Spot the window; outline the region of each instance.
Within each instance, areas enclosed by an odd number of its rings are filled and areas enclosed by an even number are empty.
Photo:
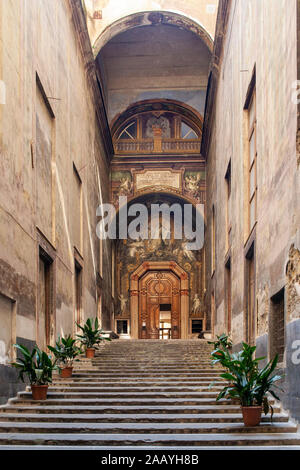
[[[255,75],[251,83],[251,92],[248,97],[246,106],[245,108],[247,112],[247,179],[248,183],[247,188],[248,212],[248,234],[252,230],[257,218],[257,144],[256,121],[256,94],[254,84],[255,86]]]
[[[203,321],[202,319],[198,319],[196,320],[192,320],[192,334],[199,333],[203,331]]]
[[[230,159],[225,176],[226,188],[226,250],[227,252],[231,245],[231,161]]]
[[[102,279],[103,277],[103,240],[100,236],[99,241],[99,274]]]
[[[127,126],[123,128],[120,133],[118,139],[128,139],[135,140],[137,137],[137,121],[135,120],[126,125]]]
[[[171,304],[160,304],[160,311],[171,311]]]
[[[111,250],[111,278],[112,294],[113,299],[115,296],[115,247],[114,243],[112,243]]]
[[[47,345],[51,344],[50,340],[51,316],[51,301],[52,279],[52,261],[48,255],[44,251],[40,246],[39,255],[39,285],[38,296],[39,302],[38,319],[38,337],[37,341],[38,345],[41,349],[45,349]]]
[[[73,239],[73,243],[77,250],[81,253],[83,245],[83,214],[82,205],[83,201],[82,194],[82,182],[78,170],[73,162],[73,181],[72,204],[72,217]]]
[[[214,290],[211,294],[211,328],[212,336],[214,336],[215,318],[215,297]]]
[[[225,292],[226,300],[225,298],[226,304],[226,320],[227,332],[230,333],[231,329],[231,293],[232,289],[231,284],[231,262],[230,257],[225,266]]]
[[[256,313],[255,304],[255,263],[254,246],[254,242],[253,242],[246,256],[245,265],[246,271],[246,275],[245,279],[246,281],[246,341],[250,344],[254,344],[256,331],[255,330],[256,325],[255,318],[255,311]]]
[[[212,274],[213,274],[215,270],[216,252],[216,245],[215,247],[216,241],[216,236],[215,217],[215,208],[213,205],[212,209],[212,213],[211,232],[211,251],[212,255],[211,266],[211,270]]]
[[[117,320],[117,334],[121,335],[124,334],[128,334],[128,320]]]
[[[97,316],[100,328],[101,328],[102,322],[102,295],[100,289],[98,289],[97,292]]]
[[[182,122],[181,125],[181,138],[184,139],[197,139],[199,138],[196,132],[188,125],[184,122]]]
[[[277,353],[279,357],[279,362],[283,362],[284,357],[285,341],[285,329],[284,306],[284,287],[276,294],[271,298],[269,325],[270,351],[270,358],[272,360]]]
[[[79,324],[81,323],[82,317],[81,319],[82,303],[82,268],[79,263],[75,260],[75,321]]]
[[[46,93],[37,75],[36,77],[36,114],[35,118],[36,146],[36,156],[35,160],[36,172],[36,189],[37,193],[36,198],[36,224],[49,241],[55,242],[54,218],[55,210],[55,186],[52,171],[52,165],[55,160],[55,121],[53,112],[48,100]]]

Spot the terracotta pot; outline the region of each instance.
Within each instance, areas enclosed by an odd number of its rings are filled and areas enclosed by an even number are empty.
[[[67,367],[65,367],[61,369],[60,374],[61,377],[64,378],[68,378],[72,376],[73,367],[71,366]]]
[[[32,383],[31,388],[32,392],[32,396],[33,400],[45,400],[47,399],[47,395],[48,385],[33,385]]]
[[[89,358],[93,358],[95,355],[95,349],[93,348],[86,348],[86,357]]]
[[[242,410],[244,425],[248,427],[254,426],[258,426],[260,424],[262,411],[262,406],[241,406]]]

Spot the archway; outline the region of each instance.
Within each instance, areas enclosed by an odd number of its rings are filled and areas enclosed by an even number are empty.
[[[130,302],[131,338],[140,338],[155,339],[159,337],[158,331],[159,319],[158,315],[160,306],[170,304],[170,310],[171,338],[180,338],[184,339],[188,338],[189,298],[189,278],[187,273],[175,261],[154,262],[156,261],[142,263],[130,276]]]
[[[198,22],[184,15],[169,11],[145,11],[132,14],[119,19],[111,24],[103,31],[101,33],[95,41],[93,46],[94,56],[96,57],[105,44],[117,35],[128,30],[147,25],[154,25],[162,24],[175,26],[193,33],[202,39],[211,53],[213,50],[213,39],[206,29]]]

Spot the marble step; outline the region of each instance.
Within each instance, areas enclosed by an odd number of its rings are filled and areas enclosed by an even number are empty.
[[[133,371],[131,372],[124,372],[112,371],[108,372],[106,371],[92,370],[90,371],[77,371],[73,372],[72,377],[76,378],[85,377],[89,377],[93,378],[94,377],[120,378],[137,377],[135,378],[144,377],[166,377],[170,378],[173,377],[178,379],[178,375],[181,378],[186,377],[199,378],[203,377],[203,373],[198,371],[192,372],[179,372],[175,377],[174,374],[175,371],[171,372],[162,372],[158,371],[148,372],[139,371],[138,373]],[[214,374],[212,371],[211,378],[215,377],[220,375],[217,373]],[[206,375],[210,373],[210,371],[205,371]]]
[[[62,396],[58,398],[53,398],[50,393],[46,400],[37,401],[31,398],[31,393],[28,393],[28,398],[13,398],[8,401],[9,405],[17,406],[30,405],[34,406],[38,404],[47,407],[52,405],[57,406],[61,405],[62,406],[96,406],[100,405],[113,406],[121,406],[127,404],[130,406],[145,406],[149,405],[160,406],[177,405],[181,406],[185,405],[190,406],[213,405],[219,407],[228,403],[225,399],[216,402],[216,398],[214,394],[208,398],[199,398],[189,397],[178,398],[170,396],[158,398],[153,397],[145,398],[141,397],[133,398],[127,398],[123,397],[119,398],[95,398],[97,397],[89,398],[65,398]]]
[[[197,383],[198,384],[205,384],[213,382],[217,382],[222,384],[226,381],[218,376],[212,376],[184,377],[178,377],[168,376],[167,378],[163,377],[152,377],[154,376],[146,377],[104,377],[100,375],[100,377],[94,377],[89,375],[76,377],[74,375],[70,378],[65,379],[58,376],[53,376],[53,384],[61,384],[71,383],[76,384],[87,383],[96,384],[100,383],[105,385],[114,383],[117,387],[121,384],[127,383],[131,384],[134,380],[136,384],[152,384],[157,383],[161,384],[168,383],[176,383],[179,381],[183,384]]]
[[[47,394],[47,401],[55,399],[63,400],[68,399],[68,400],[75,399],[91,399],[93,400],[98,399],[102,401],[110,398],[113,399],[122,399],[135,401],[137,399],[144,399],[142,400],[152,399],[159,400],[160,398],[165,399],[178,399],[186,401],[200,398],[201,399],[211,399],[215,400],[218,392],[210,391],[197,391],[173,392],[164,390],[160,391],[146,391],[124,392],[126,391],[113,392],[109,391],[105,392],[97,392],[87,391],[83,392],[69,391],[62,392],[58,391],[54,391],[50,388]],[[32,398],[32,392],[18,392],[17,397],[12,399],[9,403],[15,403],[15,401],[21,401],[26,400],[26,402]]]
[[[225,450],[223,446],[216,445],[212,447],[204,445],[200,447],[187,445],[185,446],[175,445],[171,447],[166,445],[159,446],[155,445],[141,446],[134,446],[134,451],[165,451],[172,450],[172,452],[177,451],[193,451],[197,450],[206,451],[215,451],[217,450],[222,451],[226,450],[252,451],[250,450],[259,451],[267,451],[269,452],[281,450],[292,451],[300,451],[300,446],[296,445],[281,445],[279,449],[277,445],[266,445],[262,446],[258,445],[252,445],[226,446]],[[103,446],[97,445],[98,446],[80,445],[76,446],[72,445],[42,445],[36,444],[32,445],[21,445],[0,445],[0,451],[30,451],[34,450],[39,451],[43,450],[52,451],[52,450],[57,451],[93,451],[104,452],[112,450],[113,451],[133,451],[133,446],[117,445],[111,446],[107,445]]]
[[[140,423],[144,422],[147,423],[151,422],[160,423],[235,423],[243,424],[242,412],[238,409],[236,413],[210,413],[200,414],[190,413],[192,414],[184,413],[148,414],[144,413],[134,414],[130,413],[102,414],[75,413],[70,416],[70,414],[56,413],[35,413],[31,412],[25,413],[0,413],[0,422],[55,422],[78,423],[84,422],[109,423],[131,423],[136,422]],[[289,415],[279,412],[274,414],[272,423],[287,423],[289,420]],[[262,415],[262,423],[270,423],[270,416]]]
[[[48,392],[62,392],[78,392],[76,393],[83,392],[89,393],[89,392],[101,394],[104,393],[110,393],[110,395],[113,393],[127,393],[131,392],[136,393],[138,392],[143,394],[151,392],[159,393],[160,392],[181,392],[179,393],[188,392],[218,392],[223,389],[223,385],[211,387],[208,385],[205,386],[199,385],[191,387],[183,386],[165,385],[162,387],[150,385],[142,387],[138,384],[129,386],[125,385],[121,386],[119,385],[103,387],[104,386],[100,383],[97,385],[93,385],[86,383],[82,386],[77,384],[69,383],[68,385],[60,384],[53,385],[49,387]],[[29,386],[26,391],[31,391]]]
[[[166,405],[152,405],[146,404],[137,406],[132,404],[122,405],[111,404],[105,405],[69,405],[71,404],[57,405],[49,404],[47,400],[42,402],[35,402],[34,407],[33,405],[23,404],[19,405],[18,403],[1,406],[1,413],[52,413],[74,414],[92,413],[96,415],[97,413],[104,414],[120,413],[133,414],[184,414],[182,413],[201,415],[212,414],[241,413],[240,406],[231,404],[208,405]],[[275,405],[273,408],[275,413],[281,413],[281,408]]]
[[[204,434],[195,433],[189,434],[138,434],[140,433],[126,435],[125,439],[123,434],[83,434],[71,433],[67,434],[49,433],[2,433],[0,436],[0,449],[2,445],[54,445],[93,446],[117,446],[121,444],[128,446],[168,446],[172,447],[181,446],[188,446],[197,447],[207,446],[211,448],[217,446],[232,447],[245,446],[292,446],[296,445],[300,447],[300,436],[296,433],[250,433],[216,434],[212,433]]]
[[[88,422],[74,423],[76,422],[66,423],[55,422],[51,423],[41,422],[36,423],[22,422],[9,423],[0,421],[0,441],[1,439],[1,433],[52,433],[56,434],[61,433],[88,433],[92,434],[97,433],[103,434],[107,433],[114,434],[118,433],[127,434],[145,433],[156,434],[171,434],[198,433],[205,434],[212,433],[216,434],[225,433],[229,435],[235,433],[293,433],[297,432],[297,426],[290,422],[279,422],[273,423],[269,422],[263,422],[260,426],[248,428],[241,423],[160,423],[155,422],[147,423],[94,423]]]

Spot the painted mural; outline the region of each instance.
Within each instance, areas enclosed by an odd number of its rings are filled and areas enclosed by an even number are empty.
[[[117,265],[116,274],[116,282],[118,293],[115,306],[116,318],[130,318],[130,313],[129,309],[130,305],[129,298],[130,276],[144,261],[175,261],[188,274],[190,291],[190,316],[200,318],[204,315],[203,302],[203,255],[202,250],[188,250],[187,247],[189,240],[185,239],[174,239],[174,222],[171,215],[170,232],[163,233],[163,228],[161,222],[159,228],[159,234],[155,234],[160,238],[141,240],[124,239],[126,240],[117,240],[116,245],[116,261]],[[149,201],[147,205],[153,202],[160,205],[164,202],[156,196],[155,200]]]

